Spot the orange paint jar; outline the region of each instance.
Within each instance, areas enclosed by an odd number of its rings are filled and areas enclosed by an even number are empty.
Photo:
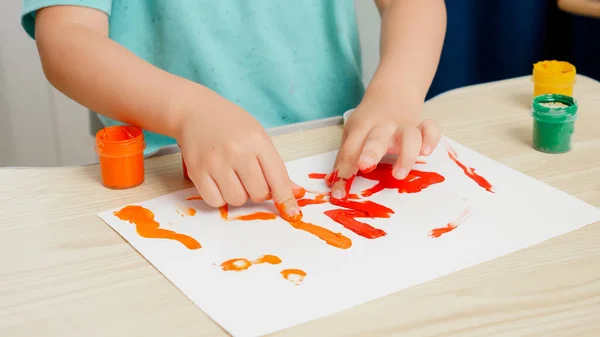
[[[122,126],[117,126],[107,127],[97,132],[96,137],[96,152],[99,158],[103,186],[112,189],[127,189],[141,185],[144,181],[145,177],[143,152],[146,146],[141,128],[127,125]]]
[[[534,64],[533,69],[533,77],[534,89],[533,98],[543,94],[559,94],[567,96],[573,96],[573,89],[576,79],[576,68],[571,64],[567,62],[554,60],[550,61],[541,61]]]

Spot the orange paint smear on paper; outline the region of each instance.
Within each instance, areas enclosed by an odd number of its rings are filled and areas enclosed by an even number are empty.
[[[253,265],[265,263],[274,265],[279,264],[283,261],[280,258],[274,255],[265,255],[253,261],[243,258],[237,258],[226,261],[221,264],[221,269],[225,271],[241,271],[246,270]]]
[[[437,228],[434,229],[429,232],[429,236],[433,238],[437,238],[444,234],[452,231],[457,228],[469,218],[471,214],[471,209],[472,208],[468,207],[455,219],[447,224],[445,227]]]
[[[142,237],[156,239],[165,239],[174,240],[179,242],[189,249],[194,250],[198,249],[202,247],[198,241],[191,237],[186,235],[177,233],[169,230],[159,228],[160,224],[154,220],[154,214],[149,210],[141,206],[134,205],[132,206],[127,206],[118,211],[114,212],[114,215],[123,220],[135,225],[137,233]]]
[[[193,196],[186,198],[186,200],[202,200],[204,199],[200,196]]]
[[[351,239],[347,237],[340,233],[335,233],[325,228],[309,223],[301,221],[293,221],[289,222],[294,228],[305,231],[314,235],[318,237],[322,240],[328,244],[335,247],[343,249],[347,249],[351,247],[352,243]]]
[[[297,269],[284,269],[286,270],[281,271],[281,275],[287,280],[295,284],[296,285],[300,285],[303,281],[307,274],[303,270]]]
[[[196,209],[192,208],[188,208],[184,211],[176,210],[178,214],[182,217],[185,215],[191,216],[195,216],[197,212]]]
[[[273,220],[277,218],[277,215],[273,213],[267,212],[257,212],[249,214],[238,216],[232,219],[235,220],[243,221],[260,220]]]
[[[466,175],[480,186],[490,193],[494,193],[492,186],[487,180],[475,172],[475,169],[471,167],[468,167],[459,161],[457,154],[453,148],[448,144],[446,144],[448,156],[458,166],[462,169],[465,175]]]
[[[228,220],[228,216],[229,210],[227,203],[226,205],[219,207],[219,209],[220,215],[223,220]]]
[[[374,239],[380,237],[385,236],[386,232],[363,222],[357,221],[356,218],[388,218],[395,212],[389,208],[371,201],[357,202],[356,201],[340,200],[331,199],[330,202],[335,205],[347,208],[348,209],[337,209],[325,211],[324,214],[331,218],[331,219],[357,234],[368,239]]]
[[[324,179],[327,175],[324,173],[311,173],[307,176],[311,179]]]

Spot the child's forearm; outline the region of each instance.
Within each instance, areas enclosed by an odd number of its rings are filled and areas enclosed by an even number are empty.
[[[596,0],[557,0],[558,6],[561,10],[577,15],[600,18],[600,1]]]
[[[443,0],[375,0],[382,18],[380,48],[380,63],[368,88],[366,94],[393,100],[399,100],[397,106],[408,104],[414,105],[422,103],[429,89],[438,65],[446,29],[446,8]],[[407,103],[407,99],[417,101]]]
[[[177,138],[179,127],[184,113],[193,109],[200,113],[204,112],[215,100],[219,100],[220,96],[206,88],[161,70],[146,62],[107,37],[108,27],[105,14],[98,12],[91,13],[86,22],[68,22],[63,20],[62,15],[73,17],[74,13],[67,12],[73,9],[55,7],[40,11],[36,20],[36,38],[45,74],[50,82],[59,90],[74,100],[92,110],[114,119],[133,124],[148,130]],[[94,11],[90,9],[75,8],[76,11]],[[203,101],[203,108],[194,104],[199,101]],[[56,10],[66,11],[61,13]]]

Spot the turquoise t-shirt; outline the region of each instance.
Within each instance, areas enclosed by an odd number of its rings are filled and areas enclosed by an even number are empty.
[[[35,12],[44,7],[56,5],[74,5],[94,8],[109,14],[109,37],[145,60],[162,69],[206,86],[248,111],[266,128],[341,115],[358,104],[364,92],[359,41],[354,0],[120,0],[23,0],[22,25],[29,35],[34,38]],[[147,154],[163,146],[175,144],[175,139],[146,131]],[[100,115],[101,121],[106,125],[122,124]]]

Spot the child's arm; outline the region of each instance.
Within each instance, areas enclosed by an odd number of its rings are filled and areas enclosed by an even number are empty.
[[[348,120],[333,172],[338,171],[338,177],[343,178],[333,185],[332,196],[344,197],[346,180],[359,170],[366,171],[371,169],[388,153],[399,154],[392,174],[398,179],[404,179],[411,169],[419,154],[428,155],[434,150],[440,140],[440,132],[435,122],[428,120],[420,123],[420,113],[424,100],[437,68],[445,35],[446,23],[446,8],[443,0],[375,0],[382,19],[381,32],[380,63],[369,86],[361,102]]]
[[[382,19],[380,45],[380,63],[366,92],[367,96],[372,95],[378,97],[384,96],[398,107],[405,107],[408,102],[411,109],[403,109],[402,113],[410,115],[410,119],[418,120],[421,106],[429,89],[438,65],[446,30],[446,13],[444,0],[375,0]]]
[[[220,99],[215,93],[191,82],[163,71],[146,62],[122,46],[108,38],[108,18],[106,14],[91,8],[81,7],[57,6],[41,9],[36,16],[36,40],[44,71],[47,78],[56,88],[74,100],[94,111],[117,120],[125,121],[151,131],[178,138],[177,132],[184,110],[180,106],[193,104],[189,97],[201,98],[204,102],[215,102]],[[197,113],[206,113],[206,106],[195,106]]]
[[[562,10],[569,13],[583,16],[600,18],[600,0],[557,0],[558,7]]]
[[[176,138],[185,156],[189,175],[205,202],[212,206],[221,206],[225,204],[240,206],[250,199],[261,203],[271,197],[281,211],[284,218],[295,219],[302,216],[293,193],[294,186],[289,177],[284,163],[264,129],[257,120],[241,108],[201,85],[166,72],[144,61],[117,43],[108,38],[108,16],[97,10],[79,6],[54,6],[37,11],[35,35],[44,71],[48,79],[56,88],[84,106],[103,115],[132,124],[148,130]]]

